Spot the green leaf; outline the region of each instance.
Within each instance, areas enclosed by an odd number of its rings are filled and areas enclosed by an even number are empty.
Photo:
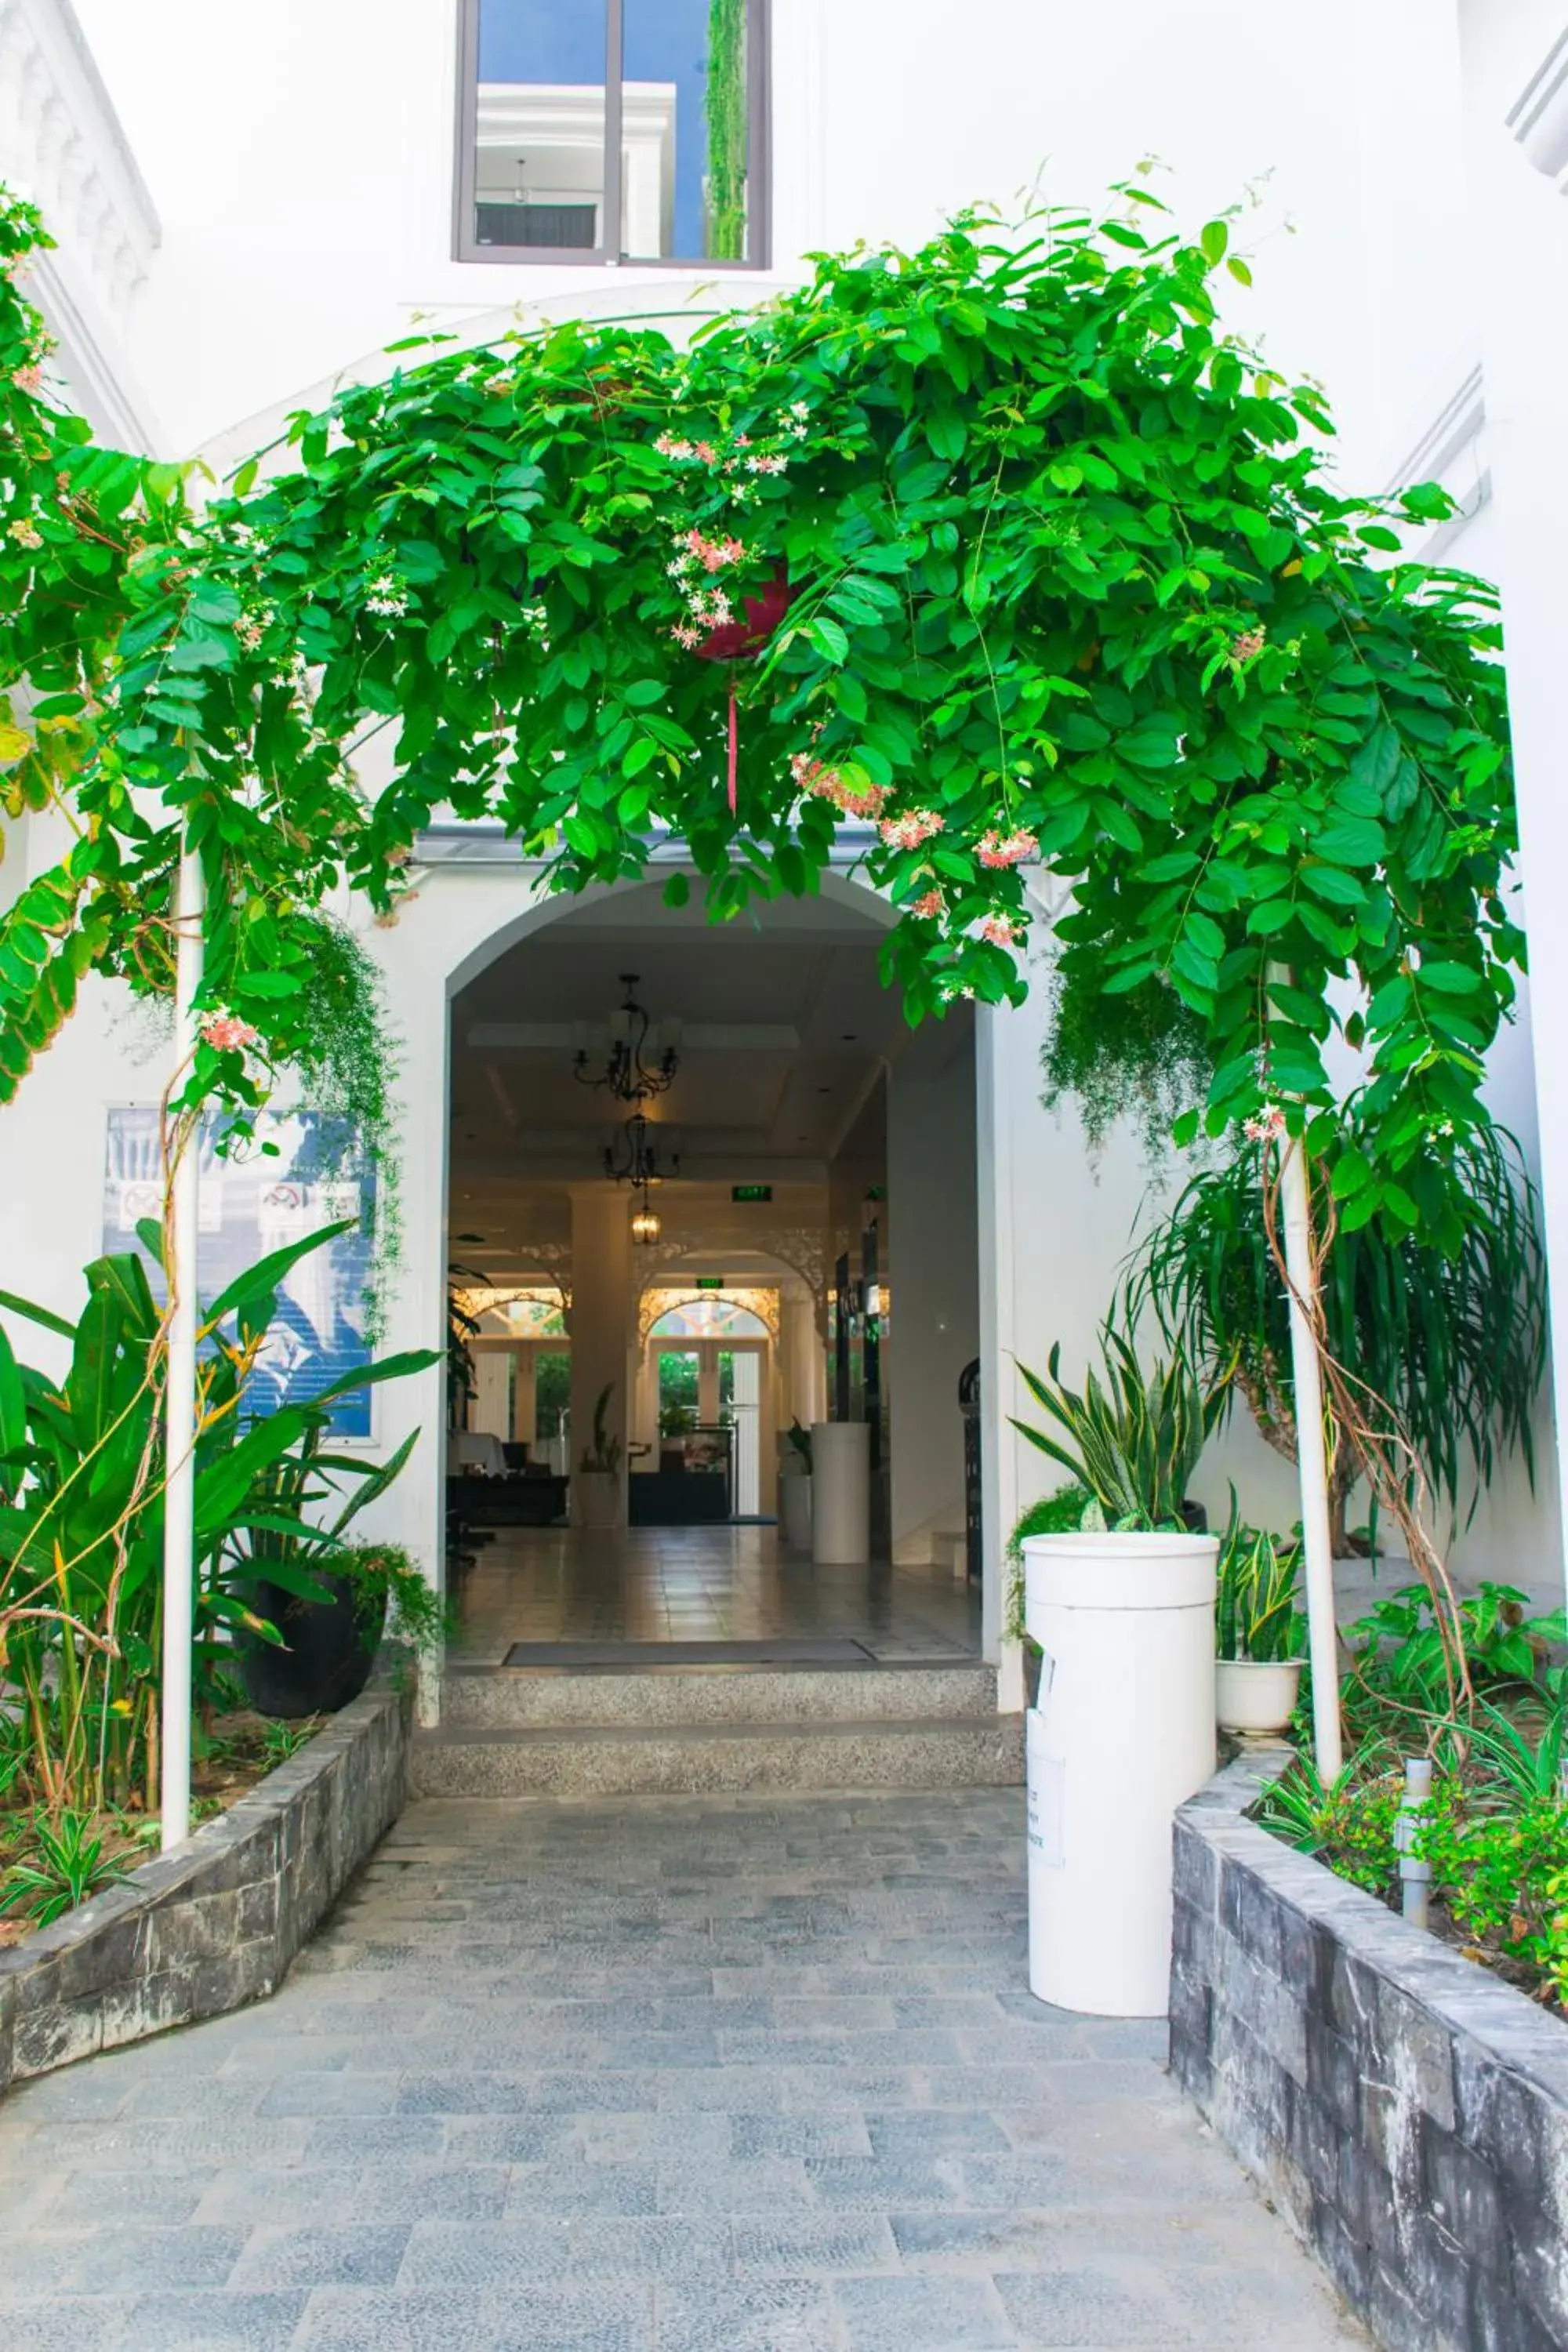
[[[823,614],[818,614],[805,625],[803,634],[831,662],[840,665],[847,661],[849,649],[849,640],[846,631],[838,623]]]
[[[336,1238],[356,1229],[356,1220],[344,1218],[270,1253],[235,1277],[206,1307],[202,1323],[203,1335],[213,1331],[226,1316],[256,1304],[277,1290],[283,1278],[300,1259]]]
[[[1211,266],[1216,265],[1226,255],[1229,241],[1228,225],[1223,219],[1213,219],[1206,223],[1200,231],[1199,243],[1205,258]]]

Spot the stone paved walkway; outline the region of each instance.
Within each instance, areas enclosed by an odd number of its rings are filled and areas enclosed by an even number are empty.
[[[991,2347],[1256,2347],[1295,2352],[1362,2345],[1314,2270],[1162,2073],[1160,2029],[1078,2021],[1034,2004],[1024,1985],[1019,1791],[875,1797],[416,1805],[278,1998],[243,2014],[106,2057],[24,2088],[0,2107],[0,2344],[12,2352],[991,2352]]]

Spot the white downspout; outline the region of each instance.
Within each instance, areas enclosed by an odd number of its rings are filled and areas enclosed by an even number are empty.
[[[165,1381],[163,1593],[161,1755],[161,1844],[164,1852],[183,1844],[190,1834],[192,1658],[194,1626],[198,1199],[200,1155],[197,1124],[190,1120],[171,1173],[172,1201],[170,1262],[167,1270],[171,1303]],[[195,1003],[204,970],[205,877],[201,858],[186,841],[180,861],[176,899],[175,1052],[179,1069],[187,1069],[197,1043]]]

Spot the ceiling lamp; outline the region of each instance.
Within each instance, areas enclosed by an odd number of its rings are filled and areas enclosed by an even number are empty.
[[[617,1183],[627,1182],[644,1190],[665,1180],[660,1170],[657,1130],[639,1110],[627,1119],[612,1142],[604,1149],[603,1160],[605,1174]],[[679,1156],[670,1160],[671,1172],[679,1170]]]
[[[644,1060],[644,1052],[652,1024],[647,1012],[637,1003],[633,994],[638,975],[620,974],[626,998],[612,1016],[610,1025],[612,1042],[608,1059],[600,1073],[594,1073],[585,1048],[576,1055],[573,1069],[579,1082],[595,1088],[606,1088],[618,1099],[637,1104],[666,1092],[677,1073],[679,1059],[674,1049],[667,1046],[654,1064]]]
[[[651,1244],[659,1239],[662,1229],[660,1216],[649,1206],[647,1189],[641,1191],[639,1202],[631,1218],[631,1237],[634,1244]]]

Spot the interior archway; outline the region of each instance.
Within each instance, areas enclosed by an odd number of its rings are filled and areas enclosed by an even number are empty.
[[[815,1636],[827,1618],[846,1640],[938,1656],[978,1652],[980,1596],[966,1576],[961,1373],[977,1347],[973,1026],[966,1006],[946,1023],[910,1033],[877,966],[886,911],[873,895],[837,878],[820,900],[775,902],[727,927],[666,904],[657,883],[592,897],[541,923],[537,908],[469,952],[451,995],[448,1258],[467,1302],[486,1301],[448,1440],[455,1567],[467,1654],[496,1664],[600,1638],[647,1644]],[[827,1417],[864,1420],[871,1465],[869,1559],[816,1565],[789,1504],[811,1423]],[[619,1101],[604,1080],[629,974],[647,1019],[646,1097]],[[631,1238],[635,1203],[649,1217],[646,1237]]]

